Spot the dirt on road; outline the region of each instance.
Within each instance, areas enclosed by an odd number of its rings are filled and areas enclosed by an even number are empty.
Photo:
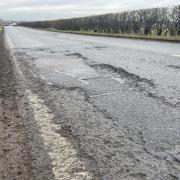
[[[22,97],[18,92],[18,84],[12,62],[9,57],[9,52],[5,49],[4,44],[3,32],[0,32],[0,179],[9,180],[34,180],[33,176],[31,172],[31,157],[29,153],[29,149],[27,141],[27,138],[24,125],[23,124],[21,115],[18,108],[18,100]]]

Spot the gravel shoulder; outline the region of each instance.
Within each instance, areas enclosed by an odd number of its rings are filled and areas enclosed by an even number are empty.
[[[0,32],[0,91],[0,179],[10,180],[23,179],[33,180],[34,178],[31,171],[31,157],[29,153],[29,149],[27,141],[27,135],[23,124],[23,120],[21,115],[19,111],[18,102],[23,96],[18,92],[19,84],[18,80],[17,80],[14,68],[10,58],[8,50],[5,49],[4,45],[3,32]]]

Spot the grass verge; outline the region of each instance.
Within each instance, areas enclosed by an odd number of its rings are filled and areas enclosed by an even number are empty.
[[[180,36],[154,36],[156,35],[148,36],[144,35],[128,34],[123,34],[107,33],[90,32],[88,31],[77,31],[65,30],[49,29],[44,29],[46,30],[54,32],[59,32],[75,34],[85,35],[102,36],[109,37],[124,38],[141,39],[146,40],[150,40],[163,41],[176,42],[180,42]]]
[[[1,33],[4,29],[4,26],[0,24],[0,31]]]

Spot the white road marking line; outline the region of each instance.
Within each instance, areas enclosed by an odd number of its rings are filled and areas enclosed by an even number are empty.
[[[177,55],[175,54],[171,56],[177,57],[180,57],[180,55]]]
[[[22,78],[23,76],[23,72],[20,70],[19,65],[16,59],[16,56],[14,55],[14,51],[11,49],[15,48],[14,44],[13,43],[5,31],[5,37],[6,45],[9,50],[10,54],[11,55],[14,62],[15,67],[21,76]]]
[[[119,92],[117,91],[113,92],[111,92],[99,94],[90,96],[88,97],[92,98],[101,96],[105,96],[115,94]]]
[[[49,108],[45,105],[44,101],[31,91],[29,90],[26,92],[29,103],[33,111],[34,117],[34,119],[37,124],[38,129],[40,133],[42,140],[46,150],[48,149],[48,154],[51,158],[52,162],[52,168],[55,179],[92,179],[91,175],[88,171],[86,167],[84,162],[79,159],[76,150],[72,144],[67,138],[60,134],[64,131],[63,130],[60,125],[55,125],[53,122],[54,117],[55,117],[51,112]],[[42,164],[42,157],[40,156],[41,157],[37,157],[36,161],[40,161]],[[74,171],[74,168],[76,168],[76,173],[74,174],[70,173]],[[31,126],[32,129],[35,126]]]
[[[7,34],[5,30],[5,35],[6,43],[8,44],[5,44],[9,46],[6,48],[14,48],[15,47],[12,41]]]

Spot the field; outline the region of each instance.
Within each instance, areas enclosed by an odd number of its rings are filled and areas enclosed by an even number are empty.
[[[3,31],[4,27],[1,23],[0,26],[0,31]]]
[[[180,42],[180,36],[159,36],[153,35],[149,36],[145,35],[129,34],[123,34],[107,33],[103,33],[88,31],[80,31],[64,30],[60,30],[49,28],[50,29],[46,29],[46,30],[54,32],[73,33],[71,34],[75,34],[88,35],[99,36],[116,37],[122,38],[126,38],[141,39],[150,40],[167,41],[176,42]]]

